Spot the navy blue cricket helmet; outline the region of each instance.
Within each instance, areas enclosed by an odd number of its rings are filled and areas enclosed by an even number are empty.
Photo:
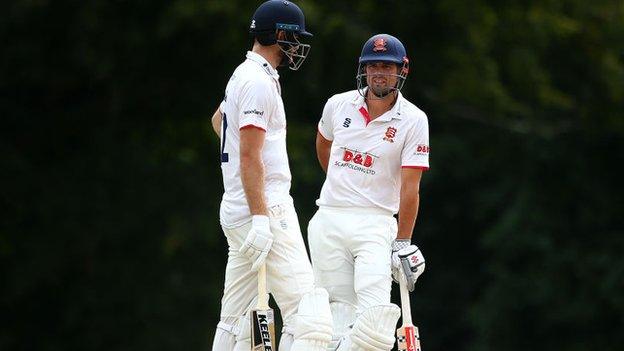
[[[385,95],[378,97],[382,97],[394,91],[400,91],[404,84],[409,71],[409,60],[404,46],[398,38],[388,34],[377,34],[367,40],[363,47],[361,54],[359,58],[358,72],[356,77],[358,90],[363,96],[366,92],[367,82],[366,65],[370,63],[380,62],[393,63],[398,66],[398,74],[392,76],[398,77],[396,86],[391,88]]]
[[[283,0],[269,0],[260,5],[255,12],[252,18],[250,29],[250,34],[259,34],[268,32],[272,33],[280,29],[293,32],[303,36],[311,36],[313,35],[305,30],[305,17],[303,11],[295,4],[289,1]]]
[[[284,65],[288,65],[290,69],[297,70],[301,65],[309,53],[310,45],[302,43],[300,37],[313,37],[312,33],[306,31],[305,24],[305,17],[303,11],[295,4],[286,0],[269,0],[260,5],[255,12],[252,18],[250,26],[250,32],[261,45],[270,45],[279,44],[282,51],[285,57],[283,61]],[[277,31],[285,31],[286,37],[282,40],[277,38]]]

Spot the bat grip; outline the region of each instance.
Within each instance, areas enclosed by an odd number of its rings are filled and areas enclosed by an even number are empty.
[[[266,263],[263,263],[258,270],[258,296],[257,307],[260,309],[268,309],[268,300],[266,282]]]
[[[401,301],[402,319],[403,325],[412,324],[411,311],[409,292],[406,284],[404,275],[402,273],[399,281]]]

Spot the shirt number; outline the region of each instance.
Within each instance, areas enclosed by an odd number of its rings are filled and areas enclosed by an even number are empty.
[[[227,120],[226,115],[224,112],[222,115],[222,126],[221,130],[222,134],[221,157],[221,163],[227,163],[229,160],[229,154],[225,152],[224,151],[226,142],[226,138],[227,132],[226,134],[227,126]]]

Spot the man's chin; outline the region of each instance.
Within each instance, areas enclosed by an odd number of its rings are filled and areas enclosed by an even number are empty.
[[[385,97],[386,96],[390,93],[390,90],[388,89],[376,89],[374,88],[370,90],[376,97],[381,98]]]

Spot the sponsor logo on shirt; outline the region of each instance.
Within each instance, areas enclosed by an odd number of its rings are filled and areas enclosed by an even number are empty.
[[[264,114],[264,111],[259,111],[255,109],[251,110],[249,110],[243,111],[243,114],[246,115],[251,114],[255,114],[261,116]]]
[[[430,151],[430,147],[428,145],[422,144],[418,144],[416,150],[414,154],[416,155],[420,155],[424,156],[428,155]]]
[[[388,127],[384,137],[383,140],[393,143],[395,141],[393,140],[396,134],[397,130],[396,128],[392,127]]]
[[[340,167],[346,167],[367,174],[374,175],[376,172],[372,168],[377,157],[377,156],[364,152],[343,147],[344,152],[341,161],[335,161],[333,165]]]

